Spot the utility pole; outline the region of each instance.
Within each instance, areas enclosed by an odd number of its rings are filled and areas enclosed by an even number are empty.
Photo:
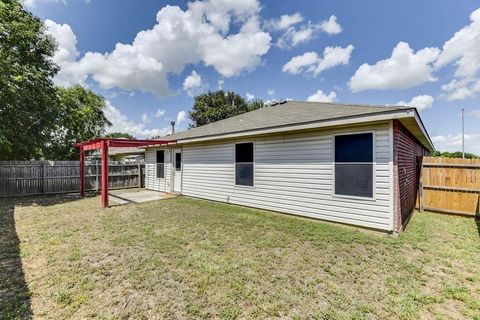
[[[462,108],[462,114],[461,112],[462,118],[462,157],[464,160],[465,156],[465,149],[464,132],[464,108]]]

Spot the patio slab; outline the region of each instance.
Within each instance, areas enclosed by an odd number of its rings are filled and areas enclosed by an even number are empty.
[[[172,198],[176,196],[174,195],[160,192],[149,190],[131,191],[133,190],[118,190],[114,191],[109,191],[109,197],[111,202],[116,204],[120,204],[139,203],[151,201],[162,200]]]

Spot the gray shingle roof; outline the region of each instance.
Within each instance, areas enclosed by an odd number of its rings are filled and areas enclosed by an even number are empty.
[[[209,124],[173,134],[167,137],[168,140],[178,140],[248,131],[292,125],[343,118],[396,111],[412,108],[396,106],[360,105],[295,101],[289,101],[279,104],[265,107],[261,109],[246,113]]]

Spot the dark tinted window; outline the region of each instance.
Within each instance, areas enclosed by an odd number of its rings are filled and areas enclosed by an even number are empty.
[[[176,153],[175,156],[175,167],[176,171],[181,171],[181,155],[183,154],[179,153]]]
[[[361,197],[373,197],[373,133],[366,133],[364,134],[340,135],[335,137],[335,194],[340,195],[356,196]]]
[[[335,162],[373,162],[373,133],[365,133],[363,134],[341,135],[335,137]]]
[[[156,154],[156,162],[159,163],[164,163],[164,150],[158,150]]]
[[[156,158],[157,166],[156,170],[157,174],[157,178],[164,178],[165,173],[164,158],[164,150],[158,150],[156,154]]]
[[[235,184],[237,185],[254,186],[254,148],[253,143],[242,143],[235,146]]]
[[[238,162],[253,162],[254,157],[253,154],[253,143],[242,143],[240,144],[236,144],[235,155],[235,161]]]

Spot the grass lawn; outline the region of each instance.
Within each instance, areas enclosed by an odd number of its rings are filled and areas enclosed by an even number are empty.
[[[406,231],[398,238],[358,231],[352,228],[263,211],[187,198],[181,198],[101,209],[99,197],[80,200],[64,196],[0,199],[0,319],[31,317],[56,319],[93,317],[104,319],[131,318],[139,319],[180,318],[258,318],[385,319],[389,318],[412,319],[480,319],[480,245],[479,228],[473,219],[426,213],[414,215]]]

